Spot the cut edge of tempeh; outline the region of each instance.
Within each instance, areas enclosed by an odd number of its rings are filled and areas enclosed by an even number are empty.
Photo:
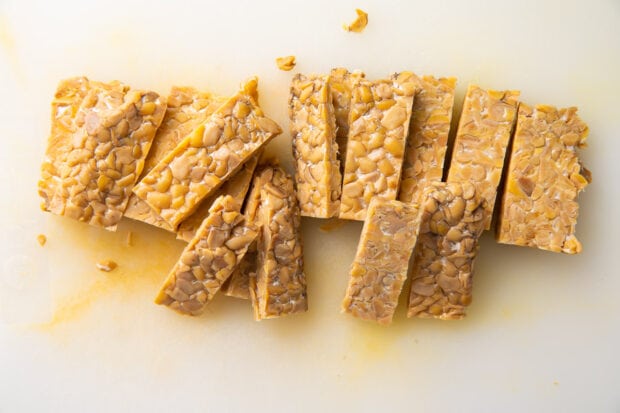
[[[210,214],[203,222],[197,232],[196,236],[190,241],[166,279],[163,286],[155,299],[155,303],[167,306],[180,313],[190,315],[197,315],[201,313],[231,274],[245,254],[249,246],[257,237],[258,231],[254,226],[246,222],[245,217],[239,212],[237,202],[230,196],[222,196],[215,201],[210,210]]]
[[[413,104],[411,120],[409,126],[409,135],[406,146],[398,199],[404,202],[418,202],[426,182],[441,181],[443,173],[452,118],[455,94],[456,78],[436,78],[432,76],[421,76],[419,80],[419,84]]]
[[[282,131],[275,121],[265,117],[257,102],[257,78],[252,78],[241,86],[241,90],[214,112],[212,116],[189,135],[134,187],[134,193],[144,200],[165,220],[175,229],[181,221],[194,212],[201,200],[210,195],[218,188],[262,147]]]
[[[307,300],[306,281],[304,272],[302,243],[300,229],[301,217],[294,190],[294,179],[280,167],[267,164],[258,172],[256,182],[261,182],[260,195],[256,211],[246,209],[246,215],[256,215],[256,225],[262,228],[257,247],[258,254],[256,275],[249,278],[250,294],[256,320],[268,319],[307,311]],[[248,206],[252,207],[252,201],[250,197]]]
[[[465,308],[470,304],[472,297],[472,281],[475,258],[479,247],[478,240],[483,231],[487,213],[485,207],[486,200],[476,192],[476,186],[471,183],[461,183],[429,182],[422,196],[420,224],[420,229],[410,274],[411,281],[407,317],[437,318],[445,320],[462,319],[465,315]]]
[[[576,149],[585,147],[589,127],[578,117],[576,107],[560,109],[547,105],[538,105],[534,107],[521,103],[519,108],[516,129],[509,161],[496,231],[496,240],[501,243],[538,248],[543,250],[573,254],[580,253],[583,247],[575,235],[579,207],[577,197],[591,181],[590,172],[581,164]]]
[[[418,204],[401,202],[396,200],[388,201],[377,198],[371,200],[358,245],[356,254],[349,273],[349,280],[341,310],[363,320],[373,321],[386,325],[391,323],[408,271],[410,259],[416,244],[420,223],[420,209]]]
[[[358,79],[352,92],[351,109],[349,115],[349,132],[339,218],[343,219],[364,220],[368,205],[373,197],[379,197],[386,200],[396,199],[400,183],[401,172],[413,101],[418,81],[417,76],[409,71],[393,74],[390,78],[373,81]]]
[[[514,129],[520,92],[515,90],[500,91],[483,89],[471,83],[468,87],[459,121],[447,178],[446,182],[475,182],[477,186],[477,192],[486,199],[487,214],[485,230],[491,229],[495,206],[507,152]]]
[[[336,124],[330,84],[329,76],[296,74],[291,83],[289,101],[289,115],[293,154],[295,162],[295,170],[296,192],[302,216],[321,218],[330,218],[338,214],[340,205],[341,180],[340,167],[338,157],[338,147],[336,143]]]

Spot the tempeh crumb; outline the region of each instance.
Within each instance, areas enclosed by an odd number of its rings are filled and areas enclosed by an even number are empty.
[[[296,65],[296,57],[292,55],[281,57],[276,58],[276,63],[279,69],[283,71],[289,71],[293,69]]]
[[[43,234],[39,234],[37,237],[37,241],[39,244],[39,245],[43,247],[46,243],[47,241],[47,237]]]
[[[364,30],[368,23],[368,14],[360,9],[356,9],[357,16],[354,21],[350,24],[344,24],[343,27],[345,31],[351,32],[360,33]]]
[[[96,267],[101,271],[106,272],[110,272],[112,271],[118,267],[117,263],[111,260],[103,260],[96,263]]]

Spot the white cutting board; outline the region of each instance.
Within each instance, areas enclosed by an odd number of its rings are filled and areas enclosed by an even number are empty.
[[[0,271],[0,411],[252,411],[315,412],[319,411],[580,412],[620,412],[620,274],[618,256],[620,188],[619,144],[620,5],[619,1],[442,1],[392,2],[315,0],[302,2],[198,1],[192,3],[107,0],[96,5],[64,1],[27,2],[4,0],[0,2]],[[49,104],[59,79],[80,74],[103,81],[115,79],[165,94],[171,85],[190,85],[230,95],[244,78],[257,73],[264,111],[287,129],[287,87],[293,73],[276,70],[275,57],[296,54],[299,72],[325,72],[336,65],[362,69],[372,78],[407,69],[423,74],[459,77],[457,106],[469,81],[487,88],[520,88],[524,102],[578,107],[591,128],[590,147],[582,152],[584,162],[593,172],[594,182],[579,199],[582,208],[577,233],[585,248],[580,256],[566,256],[525,248],[497,245],[489,234],[483,237],[474,284],[474,300],[464,321],[407,320],[401,307],[391,327],[379,327],[338,313],[361,226],[350,222],[330,232],[319,231],[320,220],[302,220],[310,305],[308,314],[254,323],[248,302],[218,296],[202,318],[182,317],[151,301],[183,246],[171,236],[132,222],[123,222],[116,234],[41,212],[35,186],[49,128]],[[354,17],[355,6],[368,11],[370,23],[363,34],[345,33],[340,26]],[[290,140],[286,132],[271,147],[290,166]],[[120,267],[108,275],[94,269],[98,259],[115,259]],[[128,230],[136,234],[133,248],[123,245]],[[49,242],[42,249],[35,240],[38,233],[46,234]]]

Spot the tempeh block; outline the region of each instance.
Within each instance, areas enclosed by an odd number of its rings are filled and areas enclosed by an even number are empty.
[[[339,162],[337,157],[338,149],[335,140],[336,131],[335,118],[329,81],[329,76],[307,76],[298,73],[292,80],[289,101],[289,113],[293,152],[295,163],[295,175],[297,195],[302,216],[322,218],[329,218],[338,214],[340,205],[341,177]]]
[[[201,313],[233,271],[245,254],[250,244],[256,239],[258,232],[254,226],[247,223],[244,217],[238,210],[237,204],[231,196],[222,196],[215,201],[208,217],[204,220],[197,233],[184,250],[178,262],[176,263],[155,300],[156,304],[163,304],[181,313],[191,315],[197,315]]]
[[[417,202],[426,183],[442,181],[442,177],[453,108],[456,80],[455,78],[441,78],[437,79],[431,76],[422,76],[420,81],[413,105],[405,156],[398,199],[404,202]]]
[[[466,94],[456,136],[447,182],[476,182],[477,191],[486,201],[487,211],[485,229],[491,229],[493,213],[507,149],[516,117],[519,91],[504,91],[484,90],[477,86],[470,85]]]
[[[478,242],[486,221],[485,199],[476,193],[476,185],[469,183],[456,183],[430,182],[423,193],[421,206],[422,214],[420,220],[421,224],[411,272],[411,283],[407,317],[437,318],[446,320],[464,318],[465,308],[470,304],[472,297],[472,281],[474,262],[479,247]]]
[[[41,209],[114,231],[125,210],[132,188],[141,172],[156,131],[163,119],[166,105],[155,92],[134,90],[117,81],[106,83],[91,81],[84,77],[63,80],[59,85],[52,104],[52,126],[38,188],[43,201]]]
[[[381,324],[391,323],[403,285],[407,277],[410,257],[415,246],[420,225],[419,214],[420,210],[417,204],[397,201],[387,201],[376,198],[370,204],[353,264],[351,268],[349,282],[341,310],[361,319],[376,321]]]
[[[240,170],[236,172],[233,176],[214,192],[214,194],[203,200],[193,214],[181,222],[177,230],[177,238],[189,242],[195,235],[202,222],[209,214],[210,207],[217,198],[223,195],[228,195],[232,196],[240,211],[241,209],[251,182],[254,171],[258,162],[259,155],[254,155],[249,161],[244,164]]]
[[[329,82],[331,87],[332,101],[335,113],[336,127],[336,141],[338,148],[338,158],[340,162],[341,175],[343,173],[346,156],[346,146],[348,137],[349,125],[349,115],[351,103],[351,98],[353,86],[357,80],[365,77],[365,74],[359,71],[350,72],[344,68],[333,68],[330,73]]]
[[[533,108],[521,103],[519,109],[516,131],[509,163],[496,237],[500,243],[534,247],[545,250],[573,254],[581,252],[582,248],[581,244],[574,235],[579,208],[576,198],[591,180],[590,172],[582,166],[576,153],[577,149],[585,146],[589,127],[578,117],[576,108],[558,109],[550,106],[540,105]]]
[[[244,84],[241,90],[213,113],[211,117],[187,136],[178,146],[155,166],[134,188],[134,193],[149,204],[170,226],[176,229],[179,223],[194,212],[202,200],[213,193],[222,183],[228,179],[264,145],[281,132],[281,128],[272,120],[265,117],[257,102],[257,79],[253,78]]]
[[[364,220],[370,200],[375,196],[384,200],[395,200],[399,187],[406,140],[417,81],[417,77],[409,72],[403,72],[385,80],[372,81],[358,79],[353,90],[349,118],[349,132],[340,211],[339,217],[345,219]]]
[[[277,317],[307,311],[307,302],[306,281],[303,266],[303,256],[300,229],[300,213],[294,191],[294,182],[292,177],[279,167],[265,166],[257,175],[256,181],[261,182],[260,193],[260,201],[256,213],[256,224],[262,227],[261,234],[258,240],[257,274],[250,278],[250,292],[256,320]],[[252,211],[245,212],[251,215]]]
[[[140,179],[145,176],[191,132],[198,126],[203,123],[228,99],[205,92],[201,92],[191,87],[176,87],[171,88],[167,101],[167,109],[162,123],[155,136],[153,143],[146,159]],[[123,216],[147,223],[169,231],[175,230],[164,220],[143,200],[132,193]]]

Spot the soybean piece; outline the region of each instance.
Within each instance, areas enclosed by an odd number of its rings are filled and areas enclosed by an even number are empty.
[[[295,66],[296,64],[296,60],[295,56],[291,55],[287,56],[281,57],[276,58],[276,63],[279,69],[283,71],[288,71],[292,70]]]
[[[213,194],[202,201],[196,211],[180,224],[177,231],[177,238],[189,242],[195,235],[203,220],[208,216],[210,207],[217,198],[223,195],[228,195],[232,196],[240,211],[242,206],[250,185],[254,171],[258,162],[259,154],[252,157],[248,162],[227,181],[220,187]]]
[[[193,213],[201,201],[212,194],[237,171],[264,145],[281,132],[281,128],[272,120],[265,117],[257,102],[257,78],[252,78],[243,85],[241,90],[215,111],[207,121],[196,128],[172,151],[159,162],[134,188],[134,193],[149,204],[172,228],[176,229],[181,222]]]
[[[498,188],[501,178],[507,149],[516,117],[519,91],[503,91],[485,90],[475,85],[470,85],[465,98],[454,145],[453,153],[447,180],[449,182],[472,182],[476,183],[478,193],[486,200],[487,214],[485,229],[491,229],[493,212]]]
[[[293,78],[290,90],[289,105],[290,128],[292,139],[293,154],[295,161],[295,175],[297,195],[302,216],[321,218],[329,218],[339,214],[341,186],[342,180],[337,156],[338,148],[335,141],[336,130],[334,110],[329,80],[329,76],[323,76],[298,74]]]
[[[300,229],[300,213],[295,194],[293,178],[278,166],[266,166],[258,173],[256,182],[265,182],[260,188],[260,201],[256,209],[256,223],[262,227],[257,246],[258,254],[256,275],[249,279],[250,293],[256,320],[278,317],[307,311],[307,301],[306,282],[303,266],[303,256]],[[253,211],[246,211],[246,214],[253,214]]]
[[[336,122],[336,141],[338,148],[338,159],[340,164],[341,175],[344,171],[344,168],[349,127],[348,120],[351,103],[351,98],[353,86],[357,79],[364,78],[365,74],[359,71],[350,72],[344,68],[335,68],[331,70],[329,79]]]
[[[163,119],[166,105],[155,92],[134,90],[117,81],[106,83],[91,81],[84,76],[61,81],[52,103],[52,125],[44,160],[41,169],[41,178],[38,184],[38,191],[43,200],[41,208],[46,211],[110,230],[115,231],[126,207],[131,191],[141,172],[156,131]]]
[[[375,321],[381,324],[390,324],[392,320],[405,279],[406,280],[410,257],[415,246],[420,225],[419,214],[420,210],[417,204],[397,201],[387,201],[376,198],[370,204],[353,264],[351,268],[348,286],[342,305],[342,311],[361,319]]]
[[[204,220],[197,233],[184,250],[179,260],[172,269],[154,302],[165,305],[180,313],[190,315],[197,315],[201,313],[233,271],[245,254],[250,244],[256,239],[258,232],[254,226],[247,224],[244,217],[238,210],[238,205],[231,196],[222,196],[215,201],[210,210],[209,216]]]
[[[368,23],[368,14],[360,9],[356,9],[356,18],[349,24],[344,24],[343,27],[345,31],[351,32],[360,33],[364,30]]]
[[[155,136],[152,146],[146,159],[140,179],[145,176],[192,131],[198,126],[203,123],[225,102],[227,98],[214,95],[207,92],[202,92],[190,87],[183,87],[173,86],[167,99],[167,109],[162,123]],[[129,218],[147,223],[169,231],[175,230],[164,220],[143,200],[132,193],[125,211],[124,216]]]
[[[508,244],[533,247],[549,251],[573,254],[581,252],[582,246],[575,234],[579,206],[576,200],[578,195],[591,181],[590,172],[580,164],[576,149],[585,147],[589,127],[577,116],[577,108],[558,109],[547,105],[540,105],[533,107],[520,103],[516,129],[503,196],[496,236],[498,242]]]
[[[412,72],[402,72],[387,79],[372,81],[357,79],[352,94],[349,118],[349,132],[339,218],[364,221],[370,200],[375,197],[385,200],[396,200],[400,180],[406,140],[415,92],[418,79]]]
[[[409,136],[407,140],[401,181],[398,199],[404,202],[417,202],[427,182],[436,182],[442,180],[443,171],[454,101],[456,78],[441,78],[437,79],[431,76],[422,76],[420,80],[413,105],[411,120],[409,126]]]
[[[423,194],[421,206],[422,214],[420,220],[421,224],[411,272],[411,283],[408,307],[408,317],[437,318],[446,320],[459,319],[465,317],[465,308],[470,304],[472,297],[472,281],[475,258],[479,247],[478,242],[486,221],[485,199],[477,193],[476,185],[469,183],[457,183],[429,182]]]

